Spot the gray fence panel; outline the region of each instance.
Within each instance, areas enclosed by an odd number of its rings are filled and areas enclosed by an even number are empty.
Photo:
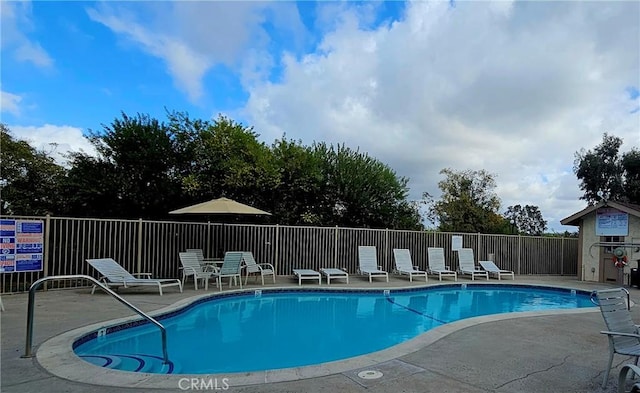
[[[425,231],[411,231],[389,230],[389,241],[388,258],[393,261],[393,266],[395,267],[395,262],[393,259],[393,249],[409,249],[413,266],[419,266],[420,269],[425,270],[428,266],[428,248],[432,242],[433,234]]]
[[[292,274],[292,270],[297,268],[318,270],[324,267],[336,267],[335,254],[335,246],[336,228],[304,227],[279,227],[280,237],[280,252],[276,268],[279,274],[284,275],[288,275]]]
[[[494,261],[501,269],[514,271],[519,275],[518,236],[504,235],[482,235],[481,242],[475,255],[477,260],[489,260],[489,254],[494,254]]]
[[[358,251],[358,246],[375,246],[378,264],[381,265],[383,270],[389,271],[389,264],[392,263],[385,255],[385,230],[366,229],[338,228],[337,254],[338,258],[337,262],[338,266],[346,269],[351,274],[356,274],[359,268]]]
[[[578,239],[572,239],[562,238],[562,275],[569,275],[578,276]]]
[[[354,275],[358,269],[358,245],[376,246],[378,262],[384,270],[392,272],[394,268],[393,248],[406,248],[410,250],[414,265],[424,269],[428,266],[427,247],[442,247],[445,251],[446,262],[453,270],[458,268],[457,254],[452,248],[452,235],[462,236],[464,247],[473,248],[476,261],[486,259],[494,253],[496,264],[504,269],[512,270],[519,274],[578,275],[578,239],[505,235],[463,234],[420,231],[326,227],[224,224],[217,223],[42,217],[8,217],[12,219],[36,219],[45,221],[45,251],[44,272],[0,273],[0,293],[21,292],[27,291],[32,282],[46,275],[88,274],[98,278],[97,273],[86,263],[86,259],[111,257],[132,273],[148,272],[159,278],[179,277],[179,252],[188,248],[202,248],[206,257],[222,257],[226,251],[251,251],[258,262],[273,263],[278,275],[291,275],[294,268],[319,269],[323,267],[342,267]],[[85,286],[85,282],[62,281],[47,283],[47,288]]]

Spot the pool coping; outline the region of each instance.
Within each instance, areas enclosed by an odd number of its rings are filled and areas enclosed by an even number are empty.
[[[480,324],[519,318],[599,312],[599,308],[563,309],[496,314],[469,318],[446,324],[430,330],[412,339],[383,350],[351,358],[307,366],[251,372],[215,374],[170,374],[140,373],[109,369],[94,365],[78,357],[73,350],[74,342],[83,336],[104,327],[125,324],[140,320],[138,315],[106,321],[74,329],[52,338],[40,345],[36,352],[36,360],[46,371],[58,377],[82,383],[106,386],[135,388],[174,389],[181,386],[187,380],[196,379],[235,387],[289,381],[326,376],[364,368],[370,368],[380,364],[418,351],[457,331]],[[293,286],[273,287],[262,289],[263,292],[295,291],[384,292],[388,290],[392,292],[416,291],[431,288],[451,286],[472,286],[483,285],[554,289],[566,291],[590,292],[581,289],[550,285],[523,284],[510,282],[500,283],[493,282],[481,283],[455,283],[451,282],[428,286],[384,288],[369,287],[363,288],[313,288]],[[149,315],[154,316],[175,312],[196,302],[215,297],[252,293],[258,289],[251,289],[227,291],[220,293],[208,293],[179,300],[171,305],[154,311]]]

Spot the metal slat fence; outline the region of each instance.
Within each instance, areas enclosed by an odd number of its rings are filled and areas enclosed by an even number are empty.
[[[44,270],[39,272],[0,273],[0,293],[25,292],[34,281],[45,276],[83,274],[98,276],[85,261],[89,258],[112,257],[131,273],[148,272],[159,278],[179,277],[179,252],[189,248],[202,248],[206,257],[222,257],[225,251],[252,251],[258,263],[267,262],[274,264],[278,275],[291,275],[294,268],[319,269],[323,267],[343,268],[356,274],[358,266],[358,245],[376,246],[378,262],[384,270],[393,271],[393,248],[406,248],[410,250],[414,265],[424,269],[428,266],[427,247],[444,247],[447,264],[454,270],[458,267],[457,254],[452,249],[452,235],[462,236],[464,247],[473,249],[476,260],[486,259],[493,253],[496,264],[517,274],[544,275],[577,275],[578,240],[574,238],[561,238],[484,234],[463,234],[421,231],[327,227],[225,224],[215,223],[98,219],[53,217],[2,217],[9,219],[36,219],[45,221]],[[48,283],[49,288],[85,286],[83,282],[62,281]]]

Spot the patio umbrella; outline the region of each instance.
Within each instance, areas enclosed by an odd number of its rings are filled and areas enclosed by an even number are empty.
[[[272,215],[270,213],[230,199],[222,197],[205,202],[186,207],[169,212],[169,214],[193,214],[210,215],[229,216],[242,215],[246,216],[251,215]],[[224,255],[224,250],[220,247],[218,247],[217,256],[220,257]],[[225,236],[224,225],[223,221],[223,239]],[[219,239],[224,245],[225,241],[219,238]]]
[[[272,215],[270,213],[236,201],[224,197],[222,198],[214,199],[209,201],[186,207],[169,212],[169,214],[198,214],[213,215],[217,214],[224,215]]]

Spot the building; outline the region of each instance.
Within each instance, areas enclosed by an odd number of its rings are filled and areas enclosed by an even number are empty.
[[[563,225],[579,226],[578,267],[578,277],[584,281],[607,282],[616,282],[621,285],[626,283],[632,268],[637,268],[640,260],[640,205],[611,201],[602,201],[598,204],[586,208],[562,220]],[[617,268],[614,263],[614,250],[620,246],[626,254],[628,263],[624,269]],[[633,277],[640,285],[640,278],[635,271]]]

